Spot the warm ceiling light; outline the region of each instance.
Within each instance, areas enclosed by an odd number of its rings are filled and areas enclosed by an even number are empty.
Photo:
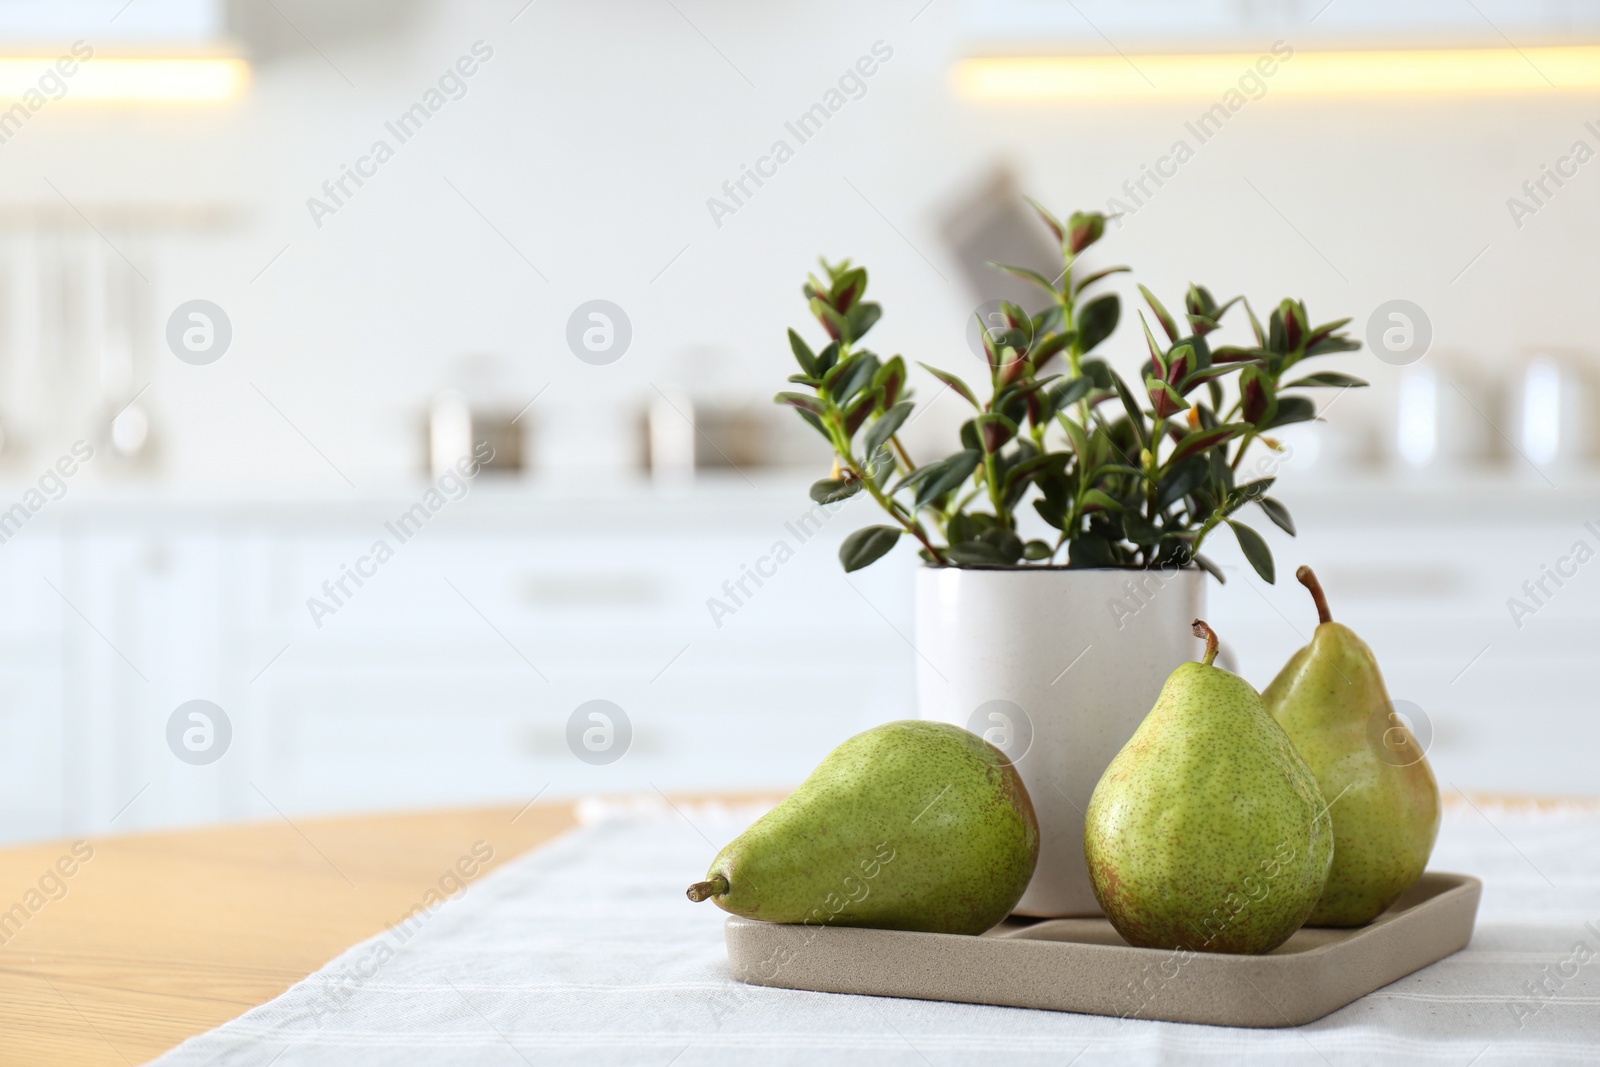
[[[1565,47],[1347,51],[1295,51],[1289,59],[1274,62],[1275,73],[1262,81],[1266,94],[1339,96],[1427,94],[1478,94],[1530,90],[1592,90],[1600,87],[1600,46]],[[969,99],[988,101],[1215,97],[1235,88],[1242,76],[1255,71],[1264,54],[1167,54],[1120,56],[983,57],[960,60],[952,73],[956,92]]]
[[[206,57],[161,57],[137,58],[96,56],[71,65],[70,75],[54,56],[0,58],[0,102],[6,107],[32,99],[73,102],[211,102],[231,99],[241,93],[248,79],[248,65],[237,58]]]

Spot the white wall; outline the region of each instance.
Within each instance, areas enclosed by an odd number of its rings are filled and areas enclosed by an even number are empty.
[[[620,462],[601,446],[617,429],[598,413],[651,394],[650,382],[701,382],[763,398],[788,371],[781,330],[803,316],[796,285],[819,251],[868,263],[886,310],[878,347],[957,367],[971,301],[938,237],[939,211],[999,159],[1015,165],[1027,189],[1061,209],[1100,205],[1170,146],[1201,103],[979,106],[952,98],[947,67],[961,47],[956,3],[758,9],[713,3],[533,4],[515,1],[436,3],[389,39],[328,47],[259,66],[249,96],[223,108],[109,111],[60,101],[0,148],[8,275],[26,274],[33,254],[17,211],[63,208],[47,180],[89,218],[111,218],[119,205],[209,205],[230,210],[237,222],[206,232],[134,234],[101,227],[149,280],[141,364],[161,446],[153,476],[181,484],[283,482],[339,491],[344,483],[265,402],[264,393],[362,489],[406,476],[419,464],[416,422],[431,391],[458,378],[463,355],[499,357],[493,386],[514,410],[551,382],[539,404],[545,460],[563,467]],[[1593,97],[1551,92],[1512,99],[1313,101],[1269,95],[1247,107],[1104,245],[1102,259],[1131,262],[1150,286],[1174,298],[1190,278],[1266,305],[1283,295],[1304,296],[1316,316],[1365,315],[1392,296],[1413,299],[1432,315],[1438,348],[1466,349],[1501,364],[1523,345],[1586,347],[1596,201],[1589,167],[1519,231],[1504,202],[1600,118]],[[468,87],[319,231],[304,204],[480,38],[495,51]],[[851,102],[736,215],[715,226],[705,203],[879,39],[894,50],[860,100]],[[236,326],[232,352],[211,367],[184,366],[166,352],[159,333],[172,306],[199,295],[223,305]],[[610,368],[580,364],[562,342],[567,315],[597,295],[620,303],[635,323],[633,350]],[[1341,420],[1375,419],[1395,371],[1362,354],[1348,362],[1381,388],[1342,405]],[[53,419],[23,434],[46,460],[69,422],[93,429],[88,412]],[[0,407],[10,425],[25,425],[36,398],[11,388]],[[81,255],[101,242],[68,216]],[[1125,328],[1113,345],[1131,360],[1139,338]],[[11,477],[26,477],[33,459],[11,453]]]

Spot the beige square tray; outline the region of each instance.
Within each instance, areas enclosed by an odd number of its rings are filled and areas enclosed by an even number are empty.
[[[966,1002],[1170,1021],[1246,1027],[1282,1027],[1307,1023],[1465,947],[1472,935],[1481,889],[1480,880],[1460,873],[1427,872],[1390,910],[1360,929],[1302,929],[1272,953],[1258,956],[1176,952],[1127,946],[1105,918],[1010,921],[981,936],[771,924],[731,916],[724,926],[733,975],[748,983],[816,991]]]

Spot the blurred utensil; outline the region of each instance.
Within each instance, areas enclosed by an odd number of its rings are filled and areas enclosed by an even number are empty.
[[[1523,360],[1518,386],[1515,391],[1514,434],[1519,449],[1528,462],[1543,470],[1565,470],[1587,465],[1593,456],[1595,441],[1591,425],[1594,412],[1594,392],[1585,361],[1574,353],[1539,349],[1530,351]]]
[[[1402,371],[1396,400],[1394,428],[1391,440],[1393,455],[1403,468],[1432,471],[1459,470],[1483,466],[1491,460],[1493,429],[1488,420],[1488,392],[1479,376],[1473,373],[1464,356],[1436,353],[1424,361],[1407,366]]]
[[[459,460],[469,457],[484,470],[514,472],[523,471],[525,464],[524,434],[515,414],[472,407],[464,394],[456,390],[445,390],[436,395],[430,407],[427,424],[428,468],[435,479],[454,468]]]

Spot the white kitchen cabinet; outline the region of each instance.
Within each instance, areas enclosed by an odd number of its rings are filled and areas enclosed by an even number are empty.
[[[1556,492],[1491,484],[1477,492],[1412,486],[1360,488],[1289,500],[1302,531],[1298,539],[1270,535],[1280,574],[1275,588],[1258,581],[1233,550],[1216,553],[1232,565],[1230,585],[1213,592],[1214,613],[1230,627],[1223,635],[1238,652],[1241,672],[1259,687],[1266,686],[1288,655],[1309,639],[1317,621],[1309,596],[1291,577],[1297,563],[1311,563],[1324,581],[1334,618],[1352,627],[1377,653],[1392,699],[1416,705],[1433,735],[1428,755],[1443,788],[1458,787],[1554,794],[1592,794],[1600,790],[1592,754],[1600,750],[1600,721],[1593,713],[1592,650],[1600,646],[1600,539],[1583,525],[1600,511],[1593,491]],[[1581,538],[1598,554],[1561,588],[1519,628],[1506,603]]]
[[[68,608],[41,576],[48,575],[59,585],[62,572],[59,541],[49,538],[13,537],[0,547],[0,600],[8,609],[0,614],[0,833],[10,839],[50,835],[61,825],[64,784],[83,754],[69,745],[69,737],[81,736],[81,730],[70,730],[64,698],[69,663],[65,638]]]
[[[910,550],[846,577],[834,555],[846,532],[873,519],[867,505],[853,500],[802,544],[792,525],[807,509],[803,483],[781,479],[752,488],[736,480],[675,495],[640,489],[581,497],[484,484],[443,511],[316,627],[305,603],[369,550],[409,500],[253,502],[74,497],[0,547],[0,594],[13,609],[0,619],[0,835],[8,840],[346,811],[499,803],[591,792],[760,789],[796,783],[840,740],[875,723],[915,714]],[[1212,551],[1232,577],[1211,591],[1210,615],[1247,678],[1262,687],[1316,625],[1310,599],[1291,577],[1299,561],[1318,567],[1336,613],[1376,648],[1394,696],[1421,706],[1435,735],[1430,755],[1444,787],[1593,793],[1600,731],[1585,670],[1600,637],[1600,562],[1587,566],[1519,631],[1504,602],[1580,536],[1593,493],[1546,494],[1513,487],[1506,505],[1485,517],[1469,494],[1369,486],[1285,496],[1304,531],[1297,541],[1271,533],[1281,575],[1275,587],[1260,582],[1221,538]],[[199,698],[222,706],[234,731],[227,754],[207,767],[180,762],[167,745],[166,722],[179,704]],[[567,746],[568,717],[594,698],[619,704],[634,730],[627,755],[605,766],[581,762]],[[769,576],[734,603],[724,588],[765,557]],[[777,541],[794,551],[780,566],[771,559]],[[714,622],[708,598],[735,609]]]

